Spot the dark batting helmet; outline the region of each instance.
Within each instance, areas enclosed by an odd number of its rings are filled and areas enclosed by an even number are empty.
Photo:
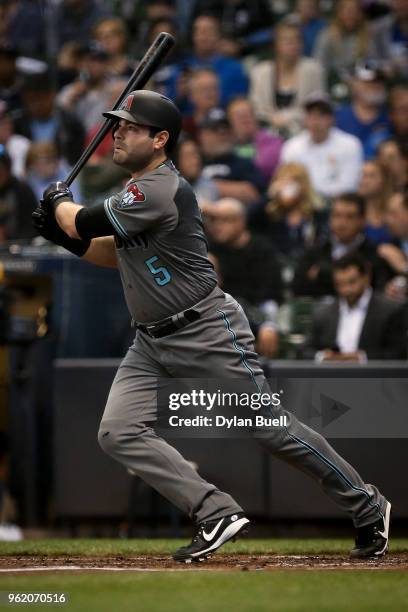
[[[168,98],[156,92],[145,90],[137,90],[128,94],[121,106],[118,110],[105,112],[102,115],[108,118],[117,120],[122,119],[135,123],[159,129],[168,131],[169,137],[167,148],[170,150],[176,145],[181,128],[182,119],[181,114],[176,105]]]

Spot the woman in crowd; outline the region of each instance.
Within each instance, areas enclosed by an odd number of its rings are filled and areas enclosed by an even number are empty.
[[[313,245],[324,233],[327,223],[327,213],[321,210],[322,202],[319,196],[313,191],[307,170],[303,165],[296,163],[286,163],[279,167],[269,185],[267,200],[254,206],[249,214],[250,226],[256,231],[267,236],[280,254],[294,262],[304,253],[305,249]]]
[[[334,16],[330,25],[321,32],[316,42],[314,57],[325,69],[330,83],[335,83],[341,81],[350,73],[357,62],[366,60],[368,55],[370,40],[370,31],[362,7],[362,3],[358,0],[341,0],[336,3]]]
[[[372,243],[379,245],[379,244],[392,242],[392,236],[385,223],[385,214],[386,204],[391,192],[388,173],[378,160],[371,160],[364,163],[361,176],[359,188],[359,193],[364,197],[366,205],[366,221],[365,234]]]
[[[253,67],[251,74],[251,83],[250,96],[258,118],[268,123],[273,127],[280,130],[283,135],[291,135],[300,130],[302,117],[302,110],[305,100],[312,92],[325,90],[324,69],[313,59],[304,57],[302,53],[303,43],[301,27],[297,19],[292,18],[284,19],[275,29],[274,59],[261,62]]]

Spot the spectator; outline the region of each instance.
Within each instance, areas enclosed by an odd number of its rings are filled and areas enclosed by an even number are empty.
[[[58,105],[65,110],[74,114],[82,123],[87,131],[97,124],[101,123],[101,114],[106,110],[110,95],[109,90],[109,79],[107,75],[107,66],[109,58],[108,54],[98,44],[94,43],[87,46],[83,49],[83,55],[80,67],[80,74],[77,80],[63,88],[59,93],[57,99]]]
[[[84,131],[81,121],[74,116],[70,111],[62,108],[56,104],[56,94],[48,73],[43,73],[26,78],[23,91],[23,105],[19,112],[15,114],[15,131],[34,142],[54,142],[57,147],[59,156],[63,158],[68,165],[73,165],[79,158],[83,148],[84,138]]]
[[[59,6],[58,25],[58,30],[57,35],[60,46],[68,42],[76,41],[86,45],[92,38],[92,30],[96,23],[106,15],[105,11],[101,9],[101,3],[96,0],[63,0]]]
[[[203,176],[203,159],[199,148],[196,142],[191,139],[185,139],[179,143],[174,161],[181,174],[188,180],[192,187],[196,196],[198,203],[204,209],[206,204],[218,200],[220,196],[216,183],[213,179]]]
[[[44,142],[32,143],[27,153],[26,164],[26,181],[31,188],[35,195],[37,200],[41,199],[45,190],[51,182],[64,181],[68,175],[70,170],[69,166],[63,160],[59,158],[57,148],[53,142]],[[82,201],[82,197],[75,180],[70,186],[76,201]]]
[[[305,128],[300,134],[289,139],[283,146],[281,157],[281,162],[296,162],[305,166],[309,172],[313,188],[321,195],[329,198],[337,195],[347,190],[355,190],[358,186],[363,158],[362,146],[357,138],[334,127],[333,107],[328,97],[320,93],[316,93],[308,98],[305,105]]]
[[[251,102],[246,97],[237,97],[230,102],[227,108],[227,113],[233,134],[235,143],[235,151],[240,157],[251,159],[265,180],[269,181],[277,166],[279,161],[283,140],[268,129],[259,127]]]
[[[199,133],[199,141],[204,158],[204,166],[203,175],[214,180],[221,197],[230,197],[239,199],[246,204],[250,204],[259,198],[264,187],[264,181],[251,160],[243,159],[234,153],[232,134],[225,112],[221,109],[213,109],[202,122]]]
[[[21,107],[21,97],[22,79],[17,69],[16,61],[18,56],[18,52],[17,49],[5,44],[0,44],[0,98],[6,102],[9,110],[13,111]]]
[[[127,54],[128,44],[128,30],[125,22],[120,17],[106,17],[98,22],[95,26],[93,32],[95,41],[105,50],[109,57],[107,64],[107,70],[111,76],[122,77],[130,77],[134,69]]]
[[[32,239],[37,235],[32,223],[31,215],[37,205],[37,201],[34,194],[29,186],[24,182],[13,176],[11,169],[11,160],[5,150],[4,146],[0,144],[0,243],[11,240]]]
[[[389,178],[385,169],[377,160],[365,161],[363,166],[359,188],[360,195],[364,198],[366,206],[366,223],[364,233],[371,243],[377,245],[392,242],[393,238],[385,222],[386,204],[390,194],[390,185]]]
[[[25,163],[26,155],[30,145],[30,141],[22,135],[16,134],[14,132],[14,128],[13,121],[8,111],[6,103],[0,99],[0,145],[4,145],[6,151],[11,158],[12,166],[12,174],[20,178],[25,174]]]
[[[300,261],[295,272],[293,287],[295,295],[304,295],[317,297],[329,295],[334,295],[332,271],[334,261],[347,254],[354,252],[358,252],[372,264],[372,279],[374,288],[381,291],[394,274],[387,263],[376,255],[376,247],[370,243],[364,235],[365,215],[365,204],[363,198],[355,193],[344,193],[334,199],[330,215],[329,224],[330,234],[328,239],[308,250]]]
[[[45,53],[44,44],[45,39],[43,13],[40,6],[34,2],[28,2],[24,0],[2,0],[0,7],[0,37],[10,46],[18,48],[21,54],[31,57],[37,57]]]
[[[389,139],[380,143],[378,150],[378,159],[388,173],[392,191],[404,188],[408,183],[407,155],[403,153],[402,144],[401,146],[397,140]]]
[[[389,114],[391,126],[390,127],[390,137],[394,138],[400,145],[406,157],[408,154],[408,83],[402,83],[392,87],[389,96]]]
[[[242,305],[248,317],[257,340],[257,348],[260,354],[271,357],[276,354],[278,347],[278,334],[275,322],[278,304],[281,298],[281,282],[280,271],[273,248],[264,240],[251,234],[246,225],[246,213],[244,203],[232,198],[224,198],[215,203],[206,217],[207,227],[210,238],[210,250],[215,256],[218,262],[223,289],[233,294]]]
[[[364,362],[371,359],[405,359],[407,355],[407,324],[404,310],[380,294],[373,293],[370,283],[370,265],[359,254],[349,254],[336,261],[333,267],[334,282],[337,298],[334,303],[320,307],[314,315],[311,334],[308,345],[308,353],[313,354],[318,361],[351,361]]]
[[[341,0],[336,3],[334,16],[330,25],[321,32],[316,42],[314,57],[326,70],[330,84],[343,81],[345,76],[352,71],[355,64],[366,59],[369,52],[370,32],[359,0]]]
[[[386,218],[387,224],[394,237],[397,241],[399,245],[383,244],[378,249],[378,253],[380,257],[384,259],[391,268],[394,276],[387,285],[385,289],[385,294],[390,298],[399,301],[405,301],[408,296],[408,197],[406,189],[398,192],[392,195],[387,204]]]
[[[313,56],[316,40],[321,31],[325,28],[327,24],[325,19],[322,19],[320,7],[320,0],[297,0],[296,5],[296,15],[299,17],[301,25],[303,37],[303,51],[305,56],[309,57]]]
[[[315,242],[324,233],[327,222],[327,214],[315,211],[319,203],[319,198],[313,191],[307,171],[304,166],[296,163],[287,163],[280,166],[271,181],[268,191],[269,201],[264,201],[252,208],[250,212],[250,224],[254,231],[263,235],[275,247],[279,254],[288,258],[293,263],[303,255],[306,248],[310,248]]]
[[[286,19],[275,28],[274,59],[260,62],[251,70],[251,99],[258,118],[270,124],[271,126],[289,133],[294,133],[298,131],[301,124],[303,104],[308,95],[315,91],[324,89],[324,73],[322,68],[314,59],[302,57],[302,36],[300,26],[297,21]]]
[[[207,115],[210,110],[220,106],[220,85],[218,76],[214,70],[207,68],[200,68],[193,71],[188,82],[189,98],[193,109],[191,114],[184,117],[183,124],[183,130],[196,141],[199,126]]]
[[[408,35],[408,3],[404,0],[391,0],[391,4],[392,12],[377,22],[374,26],[372,34],[372,47],[371,52],[373,57],[379,61],[383,62],[388,69],[391,76],[395,76],[399,75],[408,78],[408,55],[407,51]]]
[[[383,73],[370,63],[356,65],[351,83],[352,99],[351,104],[341,106],[336,112],[336,126],[340,129],[359,138],[363,146],[365,159],[372,159],[375,155],[378,144],[389,135],[389,122],[386,104],[386,93],[384,77]]]
[[[180,66],[183,66],[185,62],[185,50],[182,46],[180,40],[180,36],[175,24],[174,20],[170,19],[159,18],[150,22],[147,40],[149,47],[153,42],[159,33],[164,31],[170,33],[176,41],[175,45],[164,59],[154,74],[153,78],[154,90],[167,96],[175,100],[182,100],[187,94],[186,89],[188,85],[189,77],[189,71],[182,72],[180,76]],[[144,47],[143,49],[140,55],[144,54]]]
[[[192,33],[193,49],[193,54],[186,61],[186,67],[192,69],[201,67],[212,68],[218,76],[220,81],[221,101],[222,106],[225,106],[231,98],[237,95],[246,95],[248,88],[248,82],[244,71],[240,63],[236,60],[225,56],[220,53],[219,48],[221,40],[221,25],[218,19],[210,15],[201,15],[194,20]]]
[[[266,0],[196,0],[194,10],[194,17],[204,13],[215,15],[220,20],[223,37],[221,50],[227,55],[236,57],[255,49],[260,45],[268,42],[269,36],[269,30],[273,21],[273,16],[270,7],[270,3]]]

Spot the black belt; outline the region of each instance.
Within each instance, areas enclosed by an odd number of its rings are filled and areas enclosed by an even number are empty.
[[[171,334],[192,322],[200,318],[200,313],[192,308],[172,316],[156,324],[148,325],[136,324],[136,328],[149,336],[153,338],[160,338]]]

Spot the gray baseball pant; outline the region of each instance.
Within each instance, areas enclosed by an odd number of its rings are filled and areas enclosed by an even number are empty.
[[[254,338],[245,315],[236,300],[217,287],[194,308],[200,312],[200,318],[174,333],[156,340],[139,331],[118,370],[111,388],[97,437],[103,450],[132,471],[196,522],[217,519],[223,516],[243,511],[239,504],[229,495],[203,479],[183,456],[154,431],[153,425],[157,419],[157,398],[159,381],[169,377],[181,378],[235,378],[250,377],[258,389],[264,390],[267,384],[254,349]],[[264,427],[255,431],[253,435],[266,450],[317,480],[326,494],[351,516],[355,526],[360,527],[377,521],[383,514],[386,501],[375,486],[365,483],[355,469],[340,456],[321,435],[299,421],[293,414],[279,406],[273,408],[275,417],[284,414],[287,418],[287,427]]]

